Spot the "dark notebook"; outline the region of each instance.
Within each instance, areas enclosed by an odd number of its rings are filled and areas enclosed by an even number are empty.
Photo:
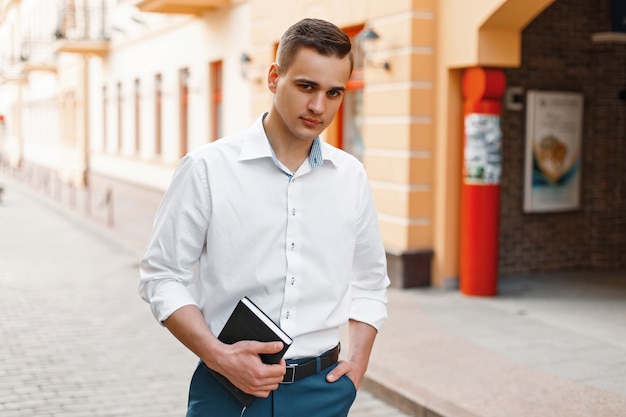
[[[218,339],[224,343],[231,344],[243,340],[254,340],[263,342],[280,341],[284,344],[284,348],[280,352],[273,354],[261,354],[260,357],[263,362],[269,364],[274,364],[279,362],[291,344],[293,340],[258,307],[249,298],[245,297],[239,301],[218,337]],[[215,371],[211,370],[215,377],[246,407],[250,405],[255,397],[242,391],[233,385],[227,378]]]

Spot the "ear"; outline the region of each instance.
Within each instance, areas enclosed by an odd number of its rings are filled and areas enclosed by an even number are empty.
[[[276,62],[274,62],[270,67],[268,73],[267,81],[269,90],[273,93],[275,93],[277,87],[279,75],[279,68]]]

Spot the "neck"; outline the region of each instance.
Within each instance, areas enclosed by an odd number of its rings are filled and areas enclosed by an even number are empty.
[[[291,171],[295,172],[308,157],[312,146],[312,141],[294,137],[286,128],[276,124],[270,112],[264,120],[263,124],[266,135],[277,159]]]

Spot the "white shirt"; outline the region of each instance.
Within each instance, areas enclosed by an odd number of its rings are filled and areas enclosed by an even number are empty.
[[[249,129],[208,144],[184,157],[177,169],[157,213],[152,234],[140,265],[140,296],[149,302],[155,318],[161,322],[184,305],[198,305],[213,335],[218,335],[239,299],[246,295],[270,316],[294,341],[285,356],[290,359],[318,355],[339,343],[339,329],[349,318],[367,323],[379,329],[386,319],[386,288],[389,284],[386,268],[386,259],[368,180],[362,165],[355,157],[315,138],[314,152],[294,173],[290,173],[276,160],[259,118]]]

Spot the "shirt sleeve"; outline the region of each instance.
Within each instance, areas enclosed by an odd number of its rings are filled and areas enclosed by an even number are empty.
[[[173,176],[171,184],[165,194],[155,217],[153,228],[147,247],[140,261],[139,295],[150,304],[153,315],[159,322],[163,322],[176,310],[186,305],[199,305],[191,290],[196,278],[195,269],[199,258],[204,250],[206,233],[210,217],[211,204],[206,171],[203,162],[194,160],[189,154],[180,163]]]
[[[361,201],[359,207],[359,218],[353,268],[354,275],[352,283],[352,301],[350,317],[351,319],[367,323],[379,330],[387,319],[387,297],[386,290],[390,282],[387,272],[387,266],[385,250],[383,245],[376,211],[367,178],[363,175],[363,181],[361,181]]]

